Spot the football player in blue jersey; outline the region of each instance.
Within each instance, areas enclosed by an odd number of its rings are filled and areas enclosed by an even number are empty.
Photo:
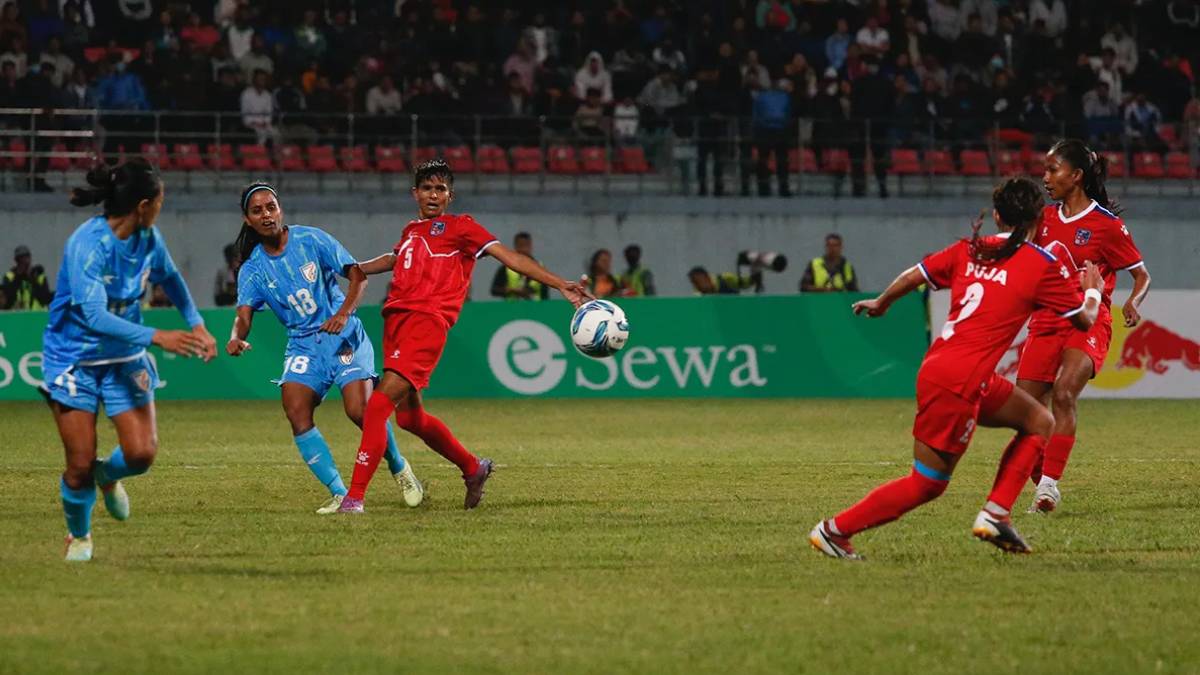
[[[336,513],[347,491],[324,437],[314,423],[314,412],[332,385],[341,389],[346,416],[359,427],[376,377],[373,348],[355,312],[367,284],[367,278],[349,252],[332,236],[317,228],[286,224],[276,191],[269,184],[257,182],[244,189],[240,201],[244,222],[236,244],[242,261],[239,272],[236,317],[226,352],[236,358],[251,347],[247,340],[255,311],[268,307],[289,331],[282,376],[279,380],[283,406],[301,456],[312,473],[330,491],[331,499],[317,510],[318,514]],[[424,499],[423,487],[398,449],[390,425],[386,457],[391,473],[401,489],[406,505],[416,508]],[[336,277],[349,279],[348,293],[343,293]]]
[[[66,561],[89,561],[92,557],[91,515],[99,486],[108,512],[119,521],[129,518],[130,504],[121,480],[147,472],[156,457],[157,443],[154,391],[158,383],[155,365],[145,349],[152,344],[175,354],[211,360],[216,354],[216,342],[205,325],[155,223],[163,204],[164,186],[154,167],[139,157],[113,168],[101,164],[87,174],[88,187],[73,190],[70,203],[80,207],[103,203],[103,214],[88,219],[68,238],[44,335],[43,354],[44,391],[65,449],[66,467],[59,485],[68,531]],[[161,284],[192,330],[159,330],[142,325],[141,301],[151,284]],[[120,445],[105,459],[97,460],[96,416],[101,403],[115,426]]]

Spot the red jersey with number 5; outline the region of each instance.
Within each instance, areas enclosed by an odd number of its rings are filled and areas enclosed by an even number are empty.
[[[971,257],[969,242],[964,240],[926,257],[918,267],[933,290],[949,288],[951,293],[950,311],[940,333],[930,346],[917,377],[938,385],[969,399],[979,396],[981,385],[988,379],[1030,315],[1040,307],[1067,318],[1082,310],[1083,295],[1075,275],[1051,254],[1037,245],[1024,243],[1007,259],[996,262],[980,262]],[[999,245],[1004,235],[989,238],[988,244]]]
[[[475,262],[491,246],[499,242],[495,236],[468,215],[446,215],[436,218],[412,221],[406,227],[393,252],[397,256],[390,285],[383,309],[384,314],[401,310],[422,312],[440,316],[450,327],[457,321],[468,290]]]
[[[1111,322],[1111,295],[1116,285],[1116,272],[1135,268],[1143,264],[1141,255],[1125,225],[1117,215],[1093,202],[1076,216],[1064,217],[1060,204],[1045,207],[1042,223],[1033,241],[1054,255],[1072,271],[1077,273],[1083,271],[1085,261],[1090,261],[1097,265],[1104,281],[1101,312],[1097,322]],[[1030,333],[1035,334],[1050,334],[1072,329],[1068,323],[1051,312],[1041,311],[1035,313],[1030,323]]]

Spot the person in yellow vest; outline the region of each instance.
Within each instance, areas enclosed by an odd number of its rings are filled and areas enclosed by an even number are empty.
[[[46,310],[53,297],[43,267],[32,263],[31,253],[28,247],[21,245],[14,250],[15,265],[3,276],[2,287],[4,301],[0,308],[12,310]]]
[[[853,267],[843,256],[843,240],[839,234],[829,233],[825,240],[825,254],[812,259],[806,269],[800,285],[801,292],[836,292],[859,291],[858,280]]]
[[[491,295],[510,301],[525,300],[540,301],[548,298],[548,288],[536,281],[521,275],[505,266],[501,265],[494,276],[491,289]],[[514,236],[513,245],[514,251],[535,261],[533,254],[533,238],[528,232],[520,232]]]
[[[757,285],[753,275],[741,275],[730,272],[711,274],[702,266],[696,266],[689,271],[688,275],[696,295],[723,294],[738,294],[743,290],[751,289]]]
[[[621,295],[625,297],[643,297],[656,295],[653,273],[641,263],[642,250],[638,244],[631,244],[625,248],[624,255],[627,265],[626,273],[619,277],[619,283],[622,289]]]

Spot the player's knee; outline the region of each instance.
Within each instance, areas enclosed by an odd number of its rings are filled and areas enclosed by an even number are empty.
[[[936,499],[946,492],[949,482],[948,478],[947,480],[926,480],[919,483],[917,488],[920,498],[927,502]]]
[[[90,461],[85,464],[75,464],[69,463],[63,473],[63,479],[67,486],[74,490],[82,489],[93,483],[92,465]]]
[[[1054,412],[1059,417],[1073,417],[1077,402],[1078,394],[1066,387],[1056,387],[1052,391],[1052,400]]]
[[[1049,409],[1039,406],[1032,415],[1026,430],[1027,433],[1045,438],[1049,438],[1053,431],[1055,424],[1055,418],[1053,414]]]
[[[346,416],[352,423],[361,428],[363,424],[365,412],[363,408],[359,407],[351,407],[347,406],[345,410]]]
[[[299,403],[284,401],[283,405],[286,416],[292,428],[293,435],[299,435],[308,431],[314,426],[312,412],[308,407]]]

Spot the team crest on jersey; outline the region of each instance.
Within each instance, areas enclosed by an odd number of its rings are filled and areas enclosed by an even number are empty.
[[[1092,235],[1092,231],[1084,228],[1077,228],[1074,240],[1075,245],[1080,246],[1084,246],[1089,242]]]
[[[350,365],[353,360],[353,352],[349,350],[339,353],[338,357],[340,362],[344,365]]]
[[[445,222],[441,221],[436,221],[431,224],[430,232],[431,236],[437,236],[443,234],[445,230]]]
[[[149,392],[151,380],[149,373],[145,368],[136,372],[131,376],[135,384],[144,392]]]
[[[300,270],[304,278],[311,283],[315,283],[317,279],[317,266],[315,262],[308,262],[301,267]]]

